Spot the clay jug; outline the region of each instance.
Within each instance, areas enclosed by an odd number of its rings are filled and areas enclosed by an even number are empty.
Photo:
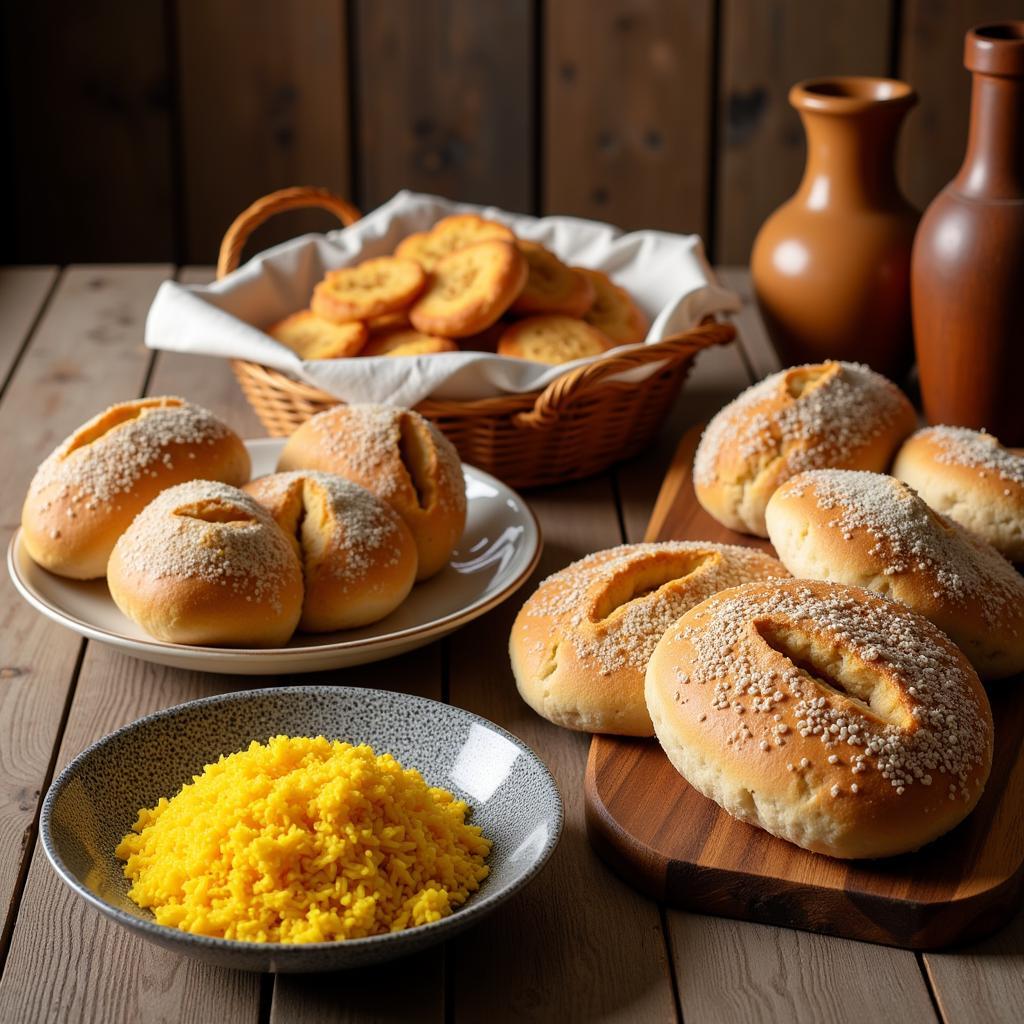
[[[1024,21],[978,27],[967,33],[964,63],[973,76],[971,110],[966,155],[959,173],[928,207],[914,246],[912,277],[914,329],[925,415],[932,422],[988,429],[1007,445],[1024,446],[1024,217]]]
[[[909,277],[911,249],[918,215],[901,194],[894,173],[895,144],[903,118],[916,101],[915,92],[904,82],[882,78],[849,76],[807,80],[792,87],[788,98],[801,116],[807,140],[807,157],[803,178],[795,195],[767,219],[754,242],[751,265],[755,293],[771,337],[785,365],[834,358],[862,361],[890,377],[900,377],[910,366],[912,351]]]

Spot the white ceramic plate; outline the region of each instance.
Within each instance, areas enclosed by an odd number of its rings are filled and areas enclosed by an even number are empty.
[[[297,634],[285,648],[265,649],[218,648],[173,644],[155,640],[121,613],[110,597],[105,580],[74,581],[51,574],[31,561],[16,532],[8,551],[8,570],[17,589],[31,605],[48,617],[87,638],[103,642],[145,660],[181,668],[233,674],[280,674],[309,672],[356,665],[391,657],[442,637],[501,603],[525,582],[539,561],[541,546],[539,525],[523,498],[495,478],[472,467],[464,466],[468,503],[467,526],[448,566],[433,578],[415,586],[407,600],[390,616],[365,628],[329,634]],[[254,477],[273,472],[284,441],[277,439],[246,441],[252,460]]]

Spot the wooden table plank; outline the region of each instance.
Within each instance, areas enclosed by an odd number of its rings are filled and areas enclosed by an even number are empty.
[[[1024,910],[1008,926],[982,942],[948,953],[930,953],[923,955],[924,964],[943,1018],[949,1024],[982,1024],[986,1022],[1020,1020],[1024,1012]]]
[[[6,385],[9,374],[21,353],[36,319],[41,313],[59,274],[56,267],[48,266],[33,267],[0,267],[0,394]]]
[[[552,770],[565,805],[566,821],[561,843],[543,874],[509,905],[453,944],[454,1020],[467,1022],[539,1020],[674,1021],[675,1009],[658,907],[619,882],[596,858],[586,839],[583,802],[583,779],[589,736],[557,728],[536,715],[518,696],[508,663],[507,642],[513,618],[540,578],[582,555],[619,542],[618,522],[607,477],[528,494],[545,534],[545,551],[539,571],[518,596],[451,637],[450,701],[495,721],[528,743]]]
[[[66,270],[0,402],[0,436],[18,441],[5,447],[4,470],[8,484],[0,496],[0,537],[5,548],[19,521],[23,496],[38,463],[75,427],[109,403],[140,392],[150,359],[141,342],[141,327],[155,288],[168,272],[168,267],[79,268]],[[0,632],[0,904],[5,920],[0,932],[0,967],[4,958],[25,859],[33,844],[40,791],[47,785],[67,699],[82,644],[76,636],[48,622],[19,598],[5,572],[0,583],[0,605],[3,617]]]
[[[796,1024],[862,1024],[866,1021],[907,1021],[916,1024],[936,1020],[928,992],[911,952],[798,931],[672,911],[669,921],[684,1018],[688,1024],[727,1024],[739,1020],[751,1022],[787,1021]]]
[[[751,282],[749,270],[745,267],[730,266],[717,269],[718,277],[724,285],[739,294],[743,304],[740,312],[735,318],[740,347],[747,361],[754,380],[758,380],[780,369],[782,365],[771,341],[758,309]]]

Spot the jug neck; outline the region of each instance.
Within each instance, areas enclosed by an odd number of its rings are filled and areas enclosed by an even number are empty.
[[[987,75],[974,72],[967,149],[963,164],[953,183],[953,187],[962,194],[973,198],[994,200],[1019,199],[1024,195],[1024,78]]]
[[[825,209],[834,203],[869,208],[907,208],[898,186],[894,169],[896,140],[904,116],[917,99],[907,84],[895,80],[852,77],[815,80],[801,83],[791,89],[790,101],[800,114],[807,139],[807,157],[803,176],[795,200],[810,209]]]

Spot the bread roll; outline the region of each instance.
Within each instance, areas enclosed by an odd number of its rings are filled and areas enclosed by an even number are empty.
[[[310,418],[289,439],[278,461],[278,471],[313,470],[338,474],[363,486],[392,505],[409,526],[415,540],[419,557],[418,581],[432,576],[446,565],[466,523],[465,483],[458,454],[449,441],[428,421],[414,411],[378,405],[340,405]]]
[[[191,479],[206,478],[240,486],[250,475],[250,458],[240,438],[210,412],[174,397],[155,397],[119,403],[105,410],[67,437],[40,466],[31,482],[22,512],[22,540],[30,556],[43,567],[59,575],[79,579],[103,577],[114,544],[136,515],[163,489]]]
[[[909,401],[896,386],[864,365],[832,361],[788,368],[757,383],[724,408],[709,422],[696,451],[693,476],[695,491],[700,504],[721,523],[734,530],[766,537],[764,510],[773,491],[788,478],[803,470],[832,467],[884,471],[901,441],[914,429],[916,415]]]
[[[620,546],[585,557],[545,580],[523,606],[512,628],[509,647],[512,666],[521,697],[539,714],[557,725],[582,731],[644,736],[652,735],[653,727],[644,701],[643,682],[647,660],[666,628],[688,609],[716,591],[751,580],[788,576],[781,563],[751,548],[699,542],[663,542]]]
[[[262,477],[246,485],[244,490],[264,506],[293,543],[303,566],[305,594],[299,628],[307,632],[327,632],[366,625],[384,618],[402,603],[412,588],[417,570],[417,554],[414,539],[399,514],[391,506],[362,487],[337,475],[299,471]]]
[[[918,431],[905,442],[896,457],[892,474],[912,486],[932,508],[946,515],[977,536],[985,540],[1013,562],[1024,562],[1024,455],[1005,448],[990,434],[959,427],[937,426]]]
[[[917,849],[954,827],[974,809],[990,772],[993,737],[992,713],[984,690],[966,658],[940,630],[909,609],[861,589],[820,582],[789,580],[746,585],[719,593],[687,613],[658,643],[646,672],[646,698],[657,736],[670,760],[689,784],[734,816],[811,851],[841,858],[884,857]]]
[[[179,644],[255,647],[276,647],[287,643],[299,621],[303,597],[302,568],[288,538],[259,503],[239,489],[211,481],[193,481],[164,490],[135,519],[115,545],[108,567],[108,583],[112,598],[123,613],[158,639]]]
[[[857,471],[823,470],[799,474],[777,491],[767,506],[768,531],[780,559],[794,576],[828,580],[864,587],[900,601],[938,625],[960,646],[982,678],[1002,678],[1024,670],[1024,580],[995,549],[932,509],[908,485],[889,476]]]

